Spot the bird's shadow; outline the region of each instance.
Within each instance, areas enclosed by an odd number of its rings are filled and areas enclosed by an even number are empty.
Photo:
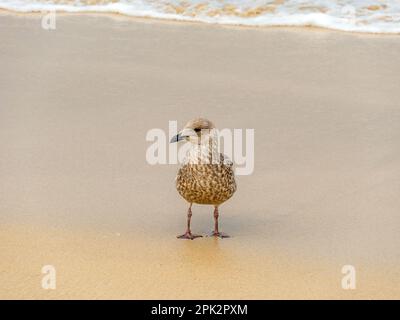
[[[258,216],[252,215],[248,216],[242,215],[234,215],[230,216],[227,214],[221,226],[221,230],[228,233],[231,237],[222,239],[208,236],[204,232],[202,238],[198,238],[194,240],[177,240],[176,244],[178,250],[178,254],[183,261],[193,267],[208,269],[216,271],[227,270],[233,267],[237,262],[238,255],[245,246],[258,241],[262,245],[264,240],[271,240],[275,237],[280,234],[280,226],[283,224],[284,216],[280,216],[258,213]],[[206,221],[203,223],[198,223],[198,227],[204,228]]]
[[[285,220],[287,220],[287,215],[280,215],[269,212],[247,212],[245,213],[235,213],[231,214],[227,213],[222,215],[219,222],[220,230],[221,231],[229,234],[230,238],[226,239],[218,239],[224,241],[228,241],[232,239],[255,237],[269,238],[279,234],[281,227],[285,224]],[[203,216],[199,218],[196,227],[201,229],[204,232],[201,234],[207,234],[213,229],[212,220],[208,217]],[[208,226],[209,230],[206,230]]]
[[[197,268],[214,269],[225,269],[229,266],[229,262],[234,258],[230,251],[222,245],[221,241],[226,241],[229,239],[222,239],[211,237],[203,236],[203,238],[197,239],[192,241],[188,240],[183,240],[179,248],[180,253],[179,254],[184,261]]]

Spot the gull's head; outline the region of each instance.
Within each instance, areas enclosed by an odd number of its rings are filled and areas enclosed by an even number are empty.
[[[171,143],[180,141],[184,140],[190,142],[194,144],[200,144],[210,139],[212,132],[215,127],[213,123],[209,120],[204,118],[196,118],[189,121],[180,132],[171,139]]]

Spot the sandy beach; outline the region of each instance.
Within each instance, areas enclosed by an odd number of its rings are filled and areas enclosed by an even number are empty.
[[[356,34],[307,28],[246,28],[93,15],[58,15],[56,30],[42,30],[39,15],[15,15],[3,12],[0,19],[0,299],[276,299],[400,299],[400,89],[400,37],[395,35]],[[255,163],[253,175],[237,177],[238,191],[221,209],[221,229],[233,236],[228,239],[203,238],[189,241],[175,239],[184,231],[187,206],[175,191],[174,180],[179,165],[150,165],[146,160],[146,133],[153,128],[168,130],[168,120],[177,120],[179,126],[199,115],[212,119],[219,128],[251,128],[255,130]],[[193,206],[193,232],[205,234],[213,229],[212,207]],[[45,290],[41,285],[43,265],[53,265],[57,271],[57,289]],[[353,265],[356,271],[356,290],[344,290],[341,285],[343,265]]]

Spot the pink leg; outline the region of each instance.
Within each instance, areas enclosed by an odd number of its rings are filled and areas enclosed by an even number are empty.
[[[219,231],[218,225],[218,221],[219,215],[218,206],[215,206],[214,215],[214,230],[211,234],[211,236],[213,236],[223,238],[227,238],[230,236],[224,233]]]
[[[192,205],[191,203],[188,210],[187,219],[187,229],[185,233],[185,234],[176,237],[179,239],[188,239],[192,240],[199,237],[203,237],[201,235],[193,234],[191,233],[190,224],[192,215],[192,211],[191,210]]]

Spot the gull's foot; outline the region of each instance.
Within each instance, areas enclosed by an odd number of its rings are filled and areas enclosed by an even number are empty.
[[[209,236],[214,237],[224,238],[228,238],[231,237],[227,234],[226,233],[213,231],[213,232],[210,233]]]
[[[202,235],[194,234],[191,233],[191,232],[187,232],[184,234],[176,237],[179,239],[185,239],[194,240],[195,238],[202,237]]]

